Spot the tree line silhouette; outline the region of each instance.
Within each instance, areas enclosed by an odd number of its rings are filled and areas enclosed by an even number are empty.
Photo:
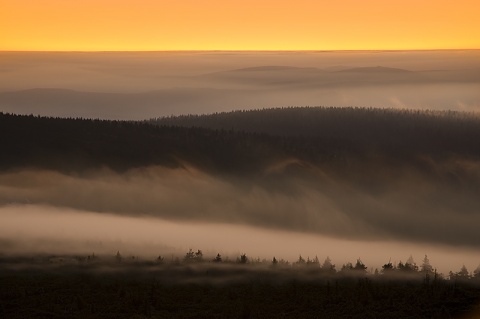
[[[406,263],[386,263],[379,272],[367,272],[368,268],[359,258],[354,264],[346,263],[338,271],[328,256],[322,263],[317,258],[301,257],[292,263],[274,258],[267,261],[250,258],[243,254],[231,260],[218,254],[212,258],[205,256],[201,250],[189,250],[182,258],[176,257],[169,260],[161,256],[154,261],[146,261],[134,256],[124,256],[119,252],[110,256],[100,256],[93,254],[86,257],[76,257],[77,264],[69,264],[70,256],[46,257],[46,263],[37,257],[0,257],[0,316],[7,318],[45,317],[106,318],[157,318],[165,317],[188,318],[196,317],[221,318],[278,317],[280,313],[285,318],[374,318],[383,317],[414,318],[442,318],[475,317],[480,299],[480,269],[470,275],[465,266],[447,278],[437,273],[426,256],[418,268],[411,257]]]
[[[352,108],[284,108],[252,111],[240,111],[199,116],[195,115],[162,118],[149,121],[137,122],[27,116],[0,113],[0,140],[2,144],[2,156],[0,160],[0,169],[9,169],[23,167],[34,167],[72,171],[106,166],[119,171],[141,166],[158,165],[169,167],[181,167],[184,160],[208,171],[239,175],[257,172],[276,160],[293,157],[319,165],[327,165],[340,171],[345,168],[380,161],[385,165],[412,165],[421,169],[426,165],[420,158],[439,160],[455,157],[476,160],[480,158],[480,120],[478,116],[464,113]]]
[[[288,107],[252,110],[244,110],[203,115],[186,115],[163,117],[149,120],[153,124],[189,127],[199,127],[249,132],[267,133],[271,135],[289,137],[308,137],[311,141],[327,141],[333,144],[340,143],[352,142],[361,149],[370,148],[380,148],[388,153],[398,155],[419,151],[441,155],[446,150],[476,156],[480,155],[478,138],[480,138],[480,118],[478,114],[450,111],[366,108],[350,107]],[[323,139],[315,140],[314,137]],[[475,140],[469,139],[475,136]]]
[[[474,271],[470,273],[464,264],[458,272],[449,271],[448,276],[437,272],[436,268],[432,266],[427,255],[424,256],[420,265],[418,266],[411,255],[404,264],[401,260],[396,265],[390,261],[379,268],[369,270],[359,257],[355,263],[348,262],[344,264],[338,269],[328,255],[322,263],[316,255],[314,258],[307,257],[306,259],[300,255],[297,260],[292,262],[282,259],[278,259],[274,256],[271,260],[256,258],[250,258],[244,253],[237,257],[232,259],[229,257],[225,258],[219,253],[212,258],[205,257],[201,249],[195,251],[190,249],[182,258],[172,255],[169,260],[164,256],[160,255],[153,260],[153,264],[162,265],[171,264],[178,265],[201,264],[250,265],[254,266],[259,265],[268,265],[273,268],[280,267],[284,269],[306,269],[310,270],[315,269],[324,274],[329,275],[341,274],[372,275],[382,275],[386,276],[395,275],[417,275],[431,277],[438,279],[448,279],[452,280],[473,279],[480,281],[480,264]],[[152,262],[135,256],[124,257],[118,250],[114,257],[115,262],[119,264],[124,263],[138,263],[139,265],[152,264]],[[99,257],[93,253],[91,255],[85,256],[74,256],[74,260],[79,263],[99,263],[103,262],[108,264],[108,256]],[[59,257],[46,257],[51,262],[52,258],[58,263]],[[64,257],[60,261],[68,260],[69,259]]]

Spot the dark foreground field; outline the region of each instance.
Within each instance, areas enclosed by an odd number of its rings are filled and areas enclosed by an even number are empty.
[[[5,318],[258,318],[477,318],[480,313],[480,292],[478,280],[445,280],[440,277],[421,274],[405,277],[389,274],[342,273],[324,274],[319,268],[309,267],[272,266],[249,264],[217,264],[210,262],[198,264],[160,264],[145,262],[117,263],[42,263],[6,262],[4,258],[0,276],[0,317]]]

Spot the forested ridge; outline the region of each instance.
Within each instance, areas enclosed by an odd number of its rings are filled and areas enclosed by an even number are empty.
[[[80,170],[105,166],[115,170],[120,170],[150,165],[160,165],[170,167],[180,167],[182,161],[192,162],[205,169],[218,170],[234,168],[242,170],[246,166],[261,161],[269,156],[274,156],[282,150],[274,147],[280,140],[265,135],[229,132],[222,130],[213,130],[201,128],[186,128],[170,126],[155,126],[140,122],[53,118],[0,114],[0,135],[3,150],[0,165],[4,169],[13,169],[26,166],[31,167],[66,170]]]
[[[403,152],[422,151],[426,153],[458,152],[479,156],[480,117],[472,113],[466,113],[450,111],[441,111],[365,108],[315,107],[291,107],[287,108],[262,109],[250,111],[238,111],[200,115],[189,115],[165,117],[150,120],[150,122],[160,125],[170,125],[188,127],[202,127],[216,129],[229,129],[237,131],[258,132],[281,136],[294,136],[312,139],[316,137],[338,141],[349,141],[361,147],[381,148],[386,151],[399,153]]]
[[[3,150],[0,165],[2,169],[28,166],[57,169],[75,170],[105,166],[118,170],[149,165],[160,165],[177,168],[184,161],[213,172],[232,173],[257,172],[272,162],[293,157],[313,164],[346,165],[381,159],[383,163],[417,165],[419,157],[437,160],[457,157],[477,160],[480,156],[480,119],[476,115],[453,112],[431,112],[379,109],[341,108],[286,108],[213,114],[201,116],[193,115],[163,118],[141,122],[54,118],[0,114],[0,135]]]

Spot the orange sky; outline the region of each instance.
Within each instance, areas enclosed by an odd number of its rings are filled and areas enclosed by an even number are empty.
[[[392,49],[480,49],[480,2],[476,0],[262,0],[29,0],[0,0],[0,50],[77,50],[81,51],[114,50],[344,50]]]

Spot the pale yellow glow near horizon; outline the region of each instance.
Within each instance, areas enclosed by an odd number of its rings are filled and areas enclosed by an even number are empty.
[[[311,0],[250,0],[236,1],[214,0],[186,0],[182,1],[160,0],[84,0],[80,1],[64,0],[0,0],[0,50],[23,51],[127,51],[160,50],[369,50],[422,49],[480,49],[480,20],[478,16],[480,4],[477,0],[436,1],[392,0],[345,0],[333,1]]]

